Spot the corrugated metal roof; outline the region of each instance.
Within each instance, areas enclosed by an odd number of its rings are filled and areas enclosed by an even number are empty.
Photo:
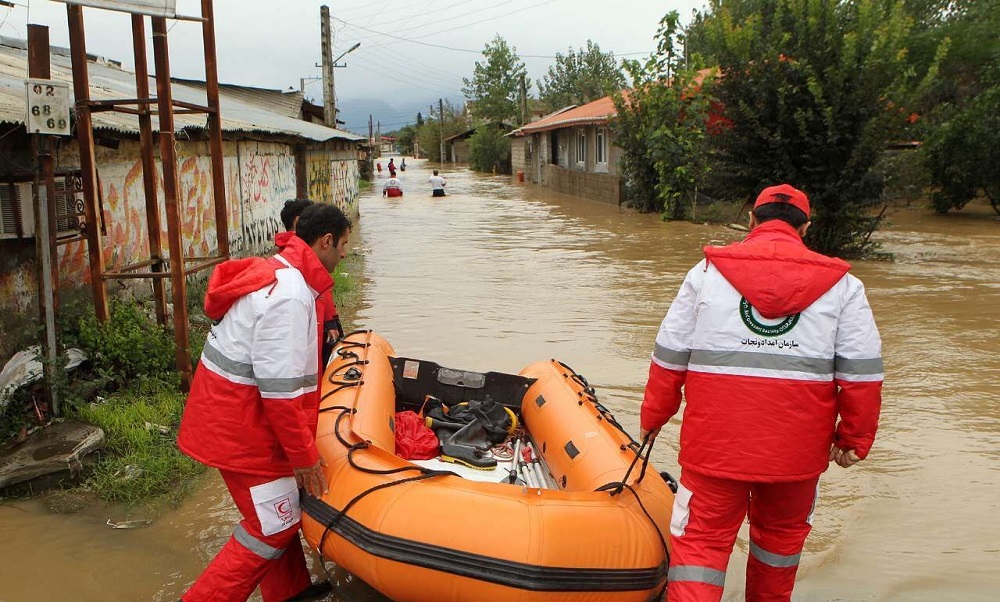
[[[252,88],[236,86],[220,86],[220,99],[223,130],[229,132],[255,132],[291,136],[317,141],[337,140],[362,141],[365,137],[297,119],[297,112],[290,114],[291,95],[275,108],[273,100],[280,91],[256,89],[257,93],[251,93]],[[0,122],[23,124],[25,115],[25,94],[24,81],[27,76],[27,51],[25,41],[0,37]],[[134,74],[122,69],[112,62],[99,60],[88,62],[92,100],[103,100],[133,98],[137,96]],[[93,113],[94,128],[112,130],[129,134],[138,134],[138,121],[135,116],[111,111]],[[71,62],[66,49],[51,48],[51,79],[72,83]],[[207,103],[202,82],[192,85],[178,81],[173,84],[172,91],[175,100],[203,105]],[[188,128],[205,129],[207,124],[207,115],[175,115],[175,127],[178,132]],[[156,90],[155,80],[150,77],[150,90]],[[153,115],[153,128],[158,129],[157,118]]]
[[[220,84],[220,92],[255,105],[267,106],[276,113],[295,118],[299,118],[302,111],[303,94],[297,90],[284,91],[229,84]],[[173,82],[203,90],[207,87],[203,81],[172,78]]]

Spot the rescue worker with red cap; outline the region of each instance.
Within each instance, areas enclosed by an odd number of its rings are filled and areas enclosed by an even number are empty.
[[[679,410],[683,391],[686,404],[681,425],[679,461],[682,471],[670,527],[671,551],[668,592],[670,602],[719,601],[722,595],[727,565],[740,525],[749,513],[749,554],[746,573],[747,601],[790,601],[803,544],[811,528],[820,475],[832,460],[846,468],[867,457],[877,430],[883,375],[880,339],[862,283],[849,273],[849,263],[808,250],[802,239],[811,223],[808,196],[788,184],[763,189],[750,216],[750,233],[742,242],[722,247],[705,247],[705,259],[689,271],[658,332],[641,410],[641,438],[655,438],[663,425]]]
[[[299,488],[319,497],[329,489],[315,442],[318,401],[320,315],[317,300],[334,285],[330,275],[344,255],[351,223],[339,208],[333,205],[315,204],[306,208],[296,222],[296,236],[288,238],[279,254],[272,257],[231,260],[219,265],[210,276],[204,311],[214,321],[194,377],[179,430],[178,445],[183,452],[202,463],[218,469],[243,519],[225,545],[183,597],[184,602],[245,602],[259,585],[264,602],[314,599],[330,590],[329,582],[312,585],[299,537],[300,516]]]

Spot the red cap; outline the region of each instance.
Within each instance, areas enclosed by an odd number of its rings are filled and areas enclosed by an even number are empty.
[[[754,209],[762,205],[766,204],[779,202],[788,203],[804,212],[807,217],[810,215],[810,209],[809,200],[806,194],[788,184],[783,184],[766,188],[759,194],[754,205]]]

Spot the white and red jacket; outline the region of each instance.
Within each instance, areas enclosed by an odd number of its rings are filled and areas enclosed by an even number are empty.
[[[774,482],[814,478],[826,469],[832,442],[865,458],[874,442],[880,409],[883,374],[880,339],[862,283],[848,272],[850,264],[808,250],[793,227],[774,219],[756,227],[743,242],[723,247],[705,247],[706,258],[688,273],[658,332],[641,412],[641,427],[650,430],[661,426],[679,410],[682,386],[687,403],[682,422],[679,463],[684,467],[718,478]]]
[[[266,476],[289,476],[294,468],[312,467],[318,460],[315,436],[318,407],[317,375],[319,370],[317,297],[332,287],[332,279],[310,247],[301,239],[292,236],[279,254],[269,259],[255,258],[232,260],[218,266],[212,274],[205,300],[205,313],[216,322],[208,336],[181,421],[177,444],[184,453],[207,465],[229,471]]]

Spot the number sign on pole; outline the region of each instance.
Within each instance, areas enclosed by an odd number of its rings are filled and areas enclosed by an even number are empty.
[[[69,85],[65,82],[42,79],[26,79],[27,109],[26,121],[28,134],[41,134],[71,136],[70,125],[70,102]]]

